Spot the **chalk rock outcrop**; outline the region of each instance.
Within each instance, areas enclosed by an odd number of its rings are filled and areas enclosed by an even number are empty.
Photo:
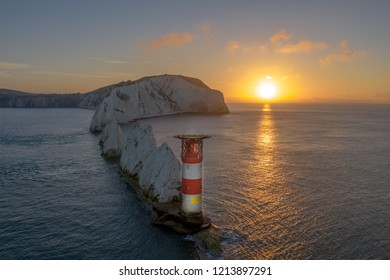
[[[147,157],[144,163],[144,167],[139,174],[139,182],[141,186],[149,186],[148,192],[152,194],[152,197],[155,197],[157,202],[168,202],[180,199],[181,177],[181,165],[170,148],[165,142],[154,153]]]
[[[180,198],[181,174],[181,164],[167,144],[165,142],[158,148],[149,123],[141,121],[135,124],[129,133],[126,145],[122,153],[120,161],[120,167],[122,171],[134,179],[138,184],[140,188],[147,198],[153,201],[160,202],[169,202]]]
[[[114,88],[129,85],[133,82],[130,81],[123,81],[118,83],[105,86],[92,91],[86,93],[82,95],[80,102],[78,105],[80,108],[91,109],[96,109],[98,105],[102,102],[103,99],[109,95]]]
[[[121,128],[120,127],[115,121],[116,120],[111,120],[105,127],[102,133],[100,138],[99,143],[103,148],[102,155],[108,158],[119,157],[121,156],[121,153],[125,146],[126,140]]]
[[[224,101],[223,94],[219,91],[211,89],[198,79],[177,75],[162,75],[160,76],[146,77],[130,83],[125,86],[113,88],[108,96],[103,99],[97,108],[92,120],[90,128],[91,131],[101,131],[104,126],[112,119],[119,123],[124,123],[138,119],[159,116],[188,112],[205,113],[230,113]]]
[[[127,171],[130,175],[134,176],[138,176],[139,172],[142,170],[145,160],[149,155],[154,153],[157,149],[156,141],[153,135],[151,125],[145,122],[141,121],[137,122],[129,132],[126,144],[122,154],[120,162],[121,168]]]

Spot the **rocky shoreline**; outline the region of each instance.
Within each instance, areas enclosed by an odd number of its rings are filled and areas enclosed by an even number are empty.
[[[195,228],[191,225],[193,217],[186,218],[180,215],[181,187],[181,164],[172,151],[169,146],[165,143],[158,147],[152,131],[151,125],[144,121],[138,121],[134,122],[126,138],[121,128],[114,120],[107,124],[100,137],[99,143],[102,147],[102,156],[105,158],[116,158],[120,160],[118,166],[120,174],[134,186],[142,199],[152,208],[151,220],[154,224],[164,226],[183,234],[191,235],[193,240],[202,251],[207,252],[205,256],[216,258],[221,257],[221,247],[222,235],[216,226],[211,224],[207,217],[203,217],[205,220],[204,227]]]

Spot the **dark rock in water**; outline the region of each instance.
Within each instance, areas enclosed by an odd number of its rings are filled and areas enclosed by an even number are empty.
[[[221,245],[223,238],[223,236],[218,227],[211,223],[210,219],[204,215],[186,216],[181,213],[181,202],[178,201],[170,203],[154,203],[152,211],[152,220],[154,224],[168,228],[178,233],[183,234],[192,235],[195,242],[203,252],[206,258],[212,257],[217,259],[221,257],[222,251]]]
[[[181,211],[181,202],[173,202],[169,203],[154,203],[152,213],[152,220],[154,224],[166,227],[171,229],[178,233],[185,234],[193,234],[210,227],[211,223],[210,219],[202,214],[198,215],[184,215]]]
[[[199,244],[201,248],[203,248],[208,252],[215,258],[220,258],[222,253],[222,251],[221,244],[223,240],[223,236],[218,227],[213,224],[211,224],[211,226],[205,230],[201,231],[197,232],[199,233],[194,234],[194,241]]]

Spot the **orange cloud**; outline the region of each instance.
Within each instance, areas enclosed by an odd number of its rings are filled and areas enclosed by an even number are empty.
[[[367,55],[366,51],[350,51],[348,47],[348,41],[344,40],[340,42],[339,46],[340,52],[331,54],[325,57],[320,60],[320,64],[323,66],[329,66],[335,62],[348,63],[353,60],[362,58],[366,56]]]
[[[270,41],[273,45],[277,45],[281,42],[279,41],[285,41],[290,39],[291,37],[291,36],[286,30],[282,29],[281,29],[270,37]]]
[[[98,57],[90,57],[90,59],[96,60],[110,64],[133,64],[133,62],[124,60],[115,60],[109,59]]]
[[[227,43],[226,50],[229,54],[233,54],[237,52],[240,48],[240,43],[237,41],[230,41]]]
[[[149,40],[144,38],[137,40],[138,44],[146,46],[150,51],[155,51],[162,48],[176,48],[186,44],[190,43],[195,39],[195,35],[186,32],[180,33],[172,32],[170,32],[154,39]]]
[[[287,54],[296,53],[307,53],[311,52],[318,51],[328,48],[328,44],[321,42],[314,42],[310,40],[303,40],[295,44],[290,44],[282,45],[278,50],[277,48],[276,52]]]
[[[226,46],[226,52],[232,55],[235,54],[239,52],[243,52],[256,51],[262,52],[266,50],[268,48],[264,45],[254,44],[243,44],[237,41],[229,41]]]
[[[212,24],[210,21],[205,21],[197,26],[197,29],[206,37],[213,37],[215,35],[215,31],[213,31]]]
[[[4,71],[0,71],[0,78],[8,78],[12,76],[8,73]]]
[[[30,65],[26,64],[16,63],[10,62],[6,62],[0,61],[0,69],[15,70],[24,69],[30,67]]]
[[[26,64],[19,63],[9,62],[0,61],[0,78],[4,79],[5,78],[9,78],[13,76],[7,71],[9,71],[25,69],[30,67],[30,65]],[[7,70],[5,71],[2,70]]]
[[[67,77],[86,78],[95,78],[100,79],[105,78],[108,76],[101,74],[89,74],[71,72],[53,71],[33,71],[32,74],[44,75],[59,76]]]

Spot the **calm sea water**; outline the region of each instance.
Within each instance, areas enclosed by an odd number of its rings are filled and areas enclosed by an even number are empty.
[[[204,141],[203,188],[204,198],[203,209],[224,236],[222,244],[222,259],[390,259],[390,106],[370,105],[232,105],[230,115],[183,115],[149,119],[153,127],[158,143],[167,142],[179,157],[180,142],[169,136],[185,133],[206,133],[213,137]],[[88,128],[93,112],[88,110],[68,109],[0,109],[0,259],[196,259],[202,257],[191,239],[152,225],[150,219],[150,207],[141,200],[131,186],[117,173],[116,161],[107,161],[100,157],[100,148],[97,144],[99,135],[89,134]]]

